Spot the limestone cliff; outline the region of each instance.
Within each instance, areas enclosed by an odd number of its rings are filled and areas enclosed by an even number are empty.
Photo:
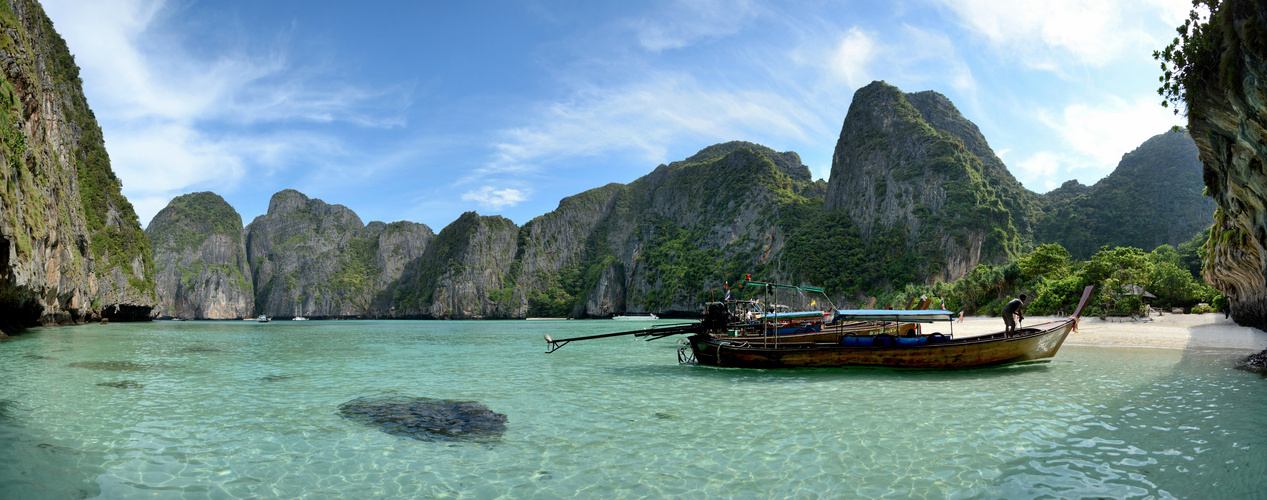
[[[1208,195],[1214,199],[1221,213],[1219,225],[1211,233],[1208,249],[1206,279],[1228,297],[1233,319],[1243,325],[1267,329],[1267,226],[1267,113],[1267,5],[1247,0],[1228,0],[1210,17],[1208,39],[1209,55],[1193,53],[1189,58],[1191,75],[1195,75],[1186,89],[1189,127],[1200,153]]]
[[[245,245],[251,280],[255,288],[255,313],[279,317],[359,317],[380,315],[374,308],[374,296],[398,278],[405,265],[423,254],[434,234],[426,225],[408,222],[363,224],[356,214],[342,205],[331,205],[293,190],[284,190],[273,195],[267,213],[256,218],[246,229]]]
[[[1035,240],[1045,243],[1060,243],[1077,259],[1087,259],[1104,245],[1137,247],[1147,251],[1163,244],[1178,246],[1211,225],[1214,201],[1203,195],[1202,166],[1198,159],[1196,145],[1185,131],[1175,131],[1157,135],[1125,155],[1112,173],[1089,188],[1075,182],[1045,195],[1047,210],[1035,225]]]
[[[159,303],[155,310],[156,315],[190,319],[233,319],[250,317],[254,310],[254,295],[244,243],[241,217],[222,197],[210,192],[200,192],[180,196],[174,199],[150,221],[145,231],[154,252]]]
[[[663,166],[628,185],[612,184],[563,199],[555,210],[518,227],[506,219],[467,213],[440,232],[422,259],[409,264],[398,283],[380,298],[393,317],[461,318],[564,317],[607,317],[622,313],[695,314],[709,293],[749,272],[764,278],[791,278],[793,265],[782,262],[784,236],[793,222],[784,207],[822,194],[821,184],[810,181],[810,173],[795,153],[780,153],[753,143],[735,142],[711,146],[685,160]]]
[[[897,231],[902,237],[895,243],[918,253],[922,268],[919,273],[924,281],[957,279],[981,262],[997,263],[1016,256],[1021,249],[1021,229],[1027,229],[1034,196],[1019,185],[993,153],[972,123],[966,120],[945,97],[933,92],[906,94],[883,82],[874,82],[856,91],[836,146],[823,209],[844,211],[857,223],[865,238],[883,231]]]
[[[156,301],[153,264],[147,239],[110,166],[99,127],[84,97],[73,56],[38,3],[26,0],[6,0],[0,6],[0,196],[0,332],[10,332],[25,326],[76,323],[103,317],[115,320],[148,320]]]
[[[481,319],[522,317],[514,299],[514,290],[507,286],[507,277],[516,258],[519,229],[512,221],[499,216],[480,216],[474,212],[467,212],[437,234],[425,253],[407,265],[400,278],[382,298],[390,304],[390,316],[453,319]]]

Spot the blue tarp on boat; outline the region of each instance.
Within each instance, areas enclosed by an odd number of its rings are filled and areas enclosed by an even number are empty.
[[[860,309],[858,310],[837,310],[835,321],[881,321],[925,323],[943,321],[951,321],[955,315],[952,311],[944,310],[882,310]]]

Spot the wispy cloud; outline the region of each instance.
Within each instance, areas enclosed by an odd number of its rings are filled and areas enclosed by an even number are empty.
[[[828,64],[834,74],[849,86],[855,88],[862,86],[870,81],[868,66],[875,57],[878,48],[873,36],[855,27],[850,29],[842,38],[835,49],[831,54]]]
[[[689,74],[656,73],[641,81],[614,88],[587,87],[569,100],[545,105],[533,120],[534,125],[505,130],[493,146],[496,153],[492,161],[466,178],[465,182],[477,182],[495,175],[535,173],[544,164],[567,158],[591,157],[622,152],[637,154],[649,163],[666,161],[666,147],[686,141],[703,147],[711,141],[779,139],[801,140],[829,129],[823,119],[802,103],[765,90],[705,88]]]
[[[408,105],[408,88],[365,89],[339,80],[338,75],[320,67],[295,67],[287,57],[285,38],[268,46],[254,46],[250,42],[191,50],[192,34],[164,32],[160,26],[179,10],[161,0],[106,0],[88,3],[50,0],[43,3],[77,57],[86,91],[100,120],[116,173],[128,180],[123,189],[132,201],[143,224],[173,196],[197,188],[230,189],[242,181],[248,168],[254,175],[285,166],[295,159],[340,149],[327,133],[258,131],[246,136],[243,127],[283,123],[322,123],[341,122],[363,127],[390,127],[404,124],[398,109]]]
[[[656,9],[648,16],[632,21],[639,42],[643,48],[655,52],[682,48],[697,42],[721,38],[737,33],[757,16],[755,5],[751,0],[684,0],[672,3],[661,9]]]
[[[513,206],[528,199],[528,193],[524,190],[509,188],[497,189],[491,186],[486,185],[477,190],[468,191],[462,195],[461,199],[478,203],[482,207],[493,210],[499,210],[503,208]]]
[[[1099,0],[1040,0],[1021,2],[1010,0],[933,0],[957,15],[963,27],[987,39],[994,48],[1031,67],[1060,72],[1066,65],[1065,60],[1096,67],[1104,66],[1127,56],[1150,52],[1163,40],[1144,28],[1138,20],[1143,17],[1160,18],[1168,22],[1182,19],[1191,7],[1191,2],[1186,0],[1145,0],[1110,2]]]
[[[1048,189],[1055,188],[1071,174],[1080,178],[1086,184],[1092,184],[1112,172],[1123,156],[1151,137],[1164,132],[1174,125],[1182,125],[1181,120],[1150,98],[1128,101],[1115,96],[1106,96],[1101,102],[1082,102],[1069,105],[1056,112],[1041,109],[1035,112],[1035,117],[1049,128],[1057,140],[1053,145],[1061,148],[1038,151],[1017,162],[1023,171],[1023,178],[1038,179]]]

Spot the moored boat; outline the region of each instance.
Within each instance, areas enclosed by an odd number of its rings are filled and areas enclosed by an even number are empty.
[[[266,315],[261,315],[257,318],[257,322],[262,323],[266,323],[270,321],[270,317],[269,319]]]
[[[638,320],[646,321],[649,320],[658,320],[659,318],[657,315],[653,314],[637,315],[639,314],[634,314],[630,315],[621,315],[613,316],[613,320],[633,321]]]
[[[1088,286],[1084,290],[1078,306],[1069,318],[1020,329],[1010,334],[1002,332],[981,336],[958,338],[939,332],[924,334],[920,327],[905,335],[844,333],[838,341],[797,340],[785,336],[767,335],[759,339],[731,337],[725,334],[737,326],[726,307],[719,303],[712,303],[703,321],[692,325],[678,325],[627,332],[554,340],[546,334],[547,352],[552,352],[572,341],[628,335],[652,339],[681,334],[689,334],[688,345],[680,348],[678,354],[679,362],[724,367],[753,368],[832,367],[858,366],[903,368],[946,369],[987,367],[1054,357],[1070,332],[1075,330],[1081,313],[1090,297],[1093,287]],[[946,310],[837,310],[834,317],[872,323],[891,322],[929,324],[937,322],[952,322],[956,315]]]

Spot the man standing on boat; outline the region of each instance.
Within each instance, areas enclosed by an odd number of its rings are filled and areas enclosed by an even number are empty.
[[[1027,298],[1026,294],[1022,294],[1018,297],[1010,301],[1003,307],[1002,312],[1003,319],[1005,323],[1005,335],[1010,336],[1014,334],[1016,330],[1017,322],[1024,319],[1022,312],[1024,303]]]

